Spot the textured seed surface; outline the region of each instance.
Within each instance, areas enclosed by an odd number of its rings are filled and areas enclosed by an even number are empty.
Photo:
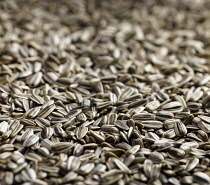
[[[36,135],[31,135],[30,137],[26,138],[25,142],[24,140],[23,146],[26,146],[27,147],[32,145],[36,143],[39,139],[40,138]]]
[[[39,1],[12,0],[8,1],[0,1],[0,184],[5,185],[27,184],[44,185],[59,185],[63,184],[82,185],[144,185],[148,184],[155,185],[210,185],[210,180],[210,64],[210,32],[210,0],[170,0],[160,1],[134,0],[130,1],[122,0],[65,0],[53,1],[45,0]]]

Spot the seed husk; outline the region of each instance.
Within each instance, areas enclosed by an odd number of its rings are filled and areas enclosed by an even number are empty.
[[[161,163],[164,159],[163,155],[161,153],[157,152],[154,152],[150,154],[148,159],[149,159],[154,163]]]
[[[141,122],[144,127],[147,128],[159,129],[163,127],[163,123],[160,121],[149,120],[147,121],[143,121]]]
[[[95,164],[93,163],[88,163],[80,167],[79,172],[81,174],[87,174],[91,172],[95,166]]]
[[[49,127],[44,127],[41,132],[41,135],[42,139],[48,139],[52,136],[54,132],[53,128]]]
[[[146,104],[147,100],[143,99],[141,100],[140,100],[133,102],[129,104],[129,108],[136,108],[142,106]]]
[[[19,1],[0,1],[1,12],[0,17],[1,22],[0,27],[0,185],[21,184],[25,185],[30,184],[45,185],[50,184],[101,185],[137,185],[155,184],[189,185],[210,184],[210,169],[209,164],[210,150],[210,84],[209,19],[210,15],[209,6],[209,1],[204,0],[184,1],[125,1],[121,0],[111,1],[68,1],[64,0],[58,1],[36,0],[30,1],[23,0]]]
[[[145,108],[149,111],[153,111],[157,109],[160,105],[160,102],[158,101],[153,101],[149,102],[148,104],[146,104]]]
[[[140,121],[145,120],[153,120],[155,117],[155,115],[150,113],[140,113],[138,114],[134,114],[132,118],[135,120],[142,120]]]
[[[152,169],[153,163],[151,160],[147,159],[144,161],[143,168],[144,172],[146,176],[150,178]]]
[[[176,124],[174,126],[175,134],[178,136],[183,136],[187,134],[187,129],[185,125],[180,121],[178,121],[174,123]]]
[[[210,183],[210,179],[208,175],[202,172],[195,172],[193,175],[193,177],[194,181],[200,184],[206,184]]]
[[[80,165],[80,161],[78,157],[70,156],[67,161],[67,170],[72,171],[77,171],[78,170]]]
[[[127,124],[120,120],[117,120],[115,123],[116,126],[124,130],[129,130],[129,126],[128,128]]]
[[[57,143],[56,143],[52,145],[52,151],[59,153],[61,152],[66,153],[70,151],[73,146],[73,144],[69,142],[59,142]]]
[[[202,115],[197,116],[203,121],[207,123],[210,123],[210,117]]]
[[[183,108],[182,104],[178,101],[174,101],[169,103],[168,103],[163,106],[162,108],[163,110],[173,112],[171,113],[181,112]]]
[[[8,123],[9,122],[4,121],[0,123],[0,134],[6,133],[6,131],[7,131],[9,126]]]
[[[83,139],[81,138],[85,137],[86,133],[87,135],[88,129],[87,127],[79,127],[76,132],[76,135],[78,139]]]
[[[210,124],[206,123],[202,121],[198,123],[198,127],[202,130],[207,133],[210,133]]]
[[[199,159],[197,158],[192,158],[191,160],[190,158],[186,164],[186,170],[189,171],[193,170],[198,164],[199,163]]]
[[[183,158],[185,154],[185,151],[181,149],[175,148],[170,148],[168,152],[168,153],[170,156],[171,157],[177,159]]]
[[[26,139],[34,134],[34,133],[33,129],[28,129],[24,132],[23,133],[21,136],[20,140],[22,141],[26,140]]]
[[[158,111],[156,114],[156,119],[164,121],[164,120],[173,119],[174,118],[174,114],[172,112],[164,111]]]
[[[38,143],[39,137],[36,135],[32,135],[27,138],[25,140],[23,144],[23,146],[28,147],[36,143],[37,141]]]
[[[125,173],[130,173],[131,172],[129,168],[123,163],[119,160],[118,159],[114,159],[114,163],[115,163],[117,167]]]
[[[174,128],[175,124],[175,123],[181,121],[178,119],[169,119],[164,121],[164,126],[165,128],[170,129]]]
[[[63,183],[67,183],[72,181],[76,179],[78,175],[78,174],[72,171],[68,173],[63,177],[62,181]]]

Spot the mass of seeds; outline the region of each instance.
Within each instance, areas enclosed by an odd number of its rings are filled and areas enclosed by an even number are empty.
[[[114,0],[61,0],[57,1],[49,0],[19,0],[13,1],[0,1],[0,185],[7,185],[58,185],[62,184],[79,185],[210,185],[210,179],[210,10],[210,0],[204,0]]]

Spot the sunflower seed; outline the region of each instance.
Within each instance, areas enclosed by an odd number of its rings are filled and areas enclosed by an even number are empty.
[[[79,172],[81,174],[87,174],[91,172],[95,166],[95,164],[93,163],[88,163],[80,167]]]
[[[202,172],[195,172],[193,175],[193,180],[198,183],[200,184],[204,184],[202,183],[206,184],[210,183],[210,177],[206,174]]]
[[[130,173],[131,171],[130,170],[124,163],[117,159],[114,159],[114,163],[115,163],[117,167],[125,173]]]
[[[174,114],[172,112],[164,111],[158,111],[156,114],[156,118],[163,121],[165,120],[172,119],[174,118]]]
[[[78,170],[80,165],[80,161],[78,157],[70,156],[67,161],[67,170],[72,171],[77,171]]]
[[[205,123],[202,121],[198,123],[198,127],[202,130],[207,133],[210,133],[210,125],[206,123]]]
[[[0,123],[0,133],[2,134],[7,132],[5,131],[7,131],[9,126],[8,123],[9,122],[4,121]]]
[[[186,170],[189,171],[193,170],[198,164],[199,163],[199,159],[195,158],[192,158],[191,160],[190,158],[186,164]]]
[[[65,183],[70,182],[76,179],[78,175],[78,174],[72,171],[68,173],[63,177],[62,182]]]
[[[148,111],[153,111],[157,109],[160,105],[159,101],[152,101],[148,103],[147,102],[146,106],[145,106]]]
[[[54,184],[97,185],[101,184],[106,185],[116,184],[121,185],[171,184],[175,185],[188,184],[196,185],[201,184],[210,184],[209,162],[210,152],[210,87],[209,16],[209,2],[204,0],[184,1],[175,0],[164,2],[160,1],[138,2],[118,0],[112,2],[106,1],[99,3],[95,0],[87,1],[55,1],[49,2],[45,0],[40,3],[36,0],[31,2],[23,1],[1,1],[0,28],[0,162],[0,184],[36,184],[41,185]]]
[[[181,121],[177,121],[176,123],[175,121],[174,130],[176,135],[179,136],[183,136],[187,134],[187,128],[186,127]]]
[[[179,159],[184,157],[185,153],[185,151],[181,149],[175,148],[170,148],[168,152],[169,156],[172,158]]]
[[[86,133],[87,135],[88,129],[87,127],[79,127],[76,132],[76,135],[78,139],[83,139],[81,138],[85,137]]]
[[[54,152],[65,153],[69,152],[73,146],[73,144],[69,142],[58,142],[60,143],[55,143],[52,145],[52,149]]]
[[[143,121],[141,122],[144,127],[147,128],[151,128],[158,129],[163,127],[163,123],[161,121],[157,121],[149,120],[147,121]]]
[[[129,104],[129,108],[136,108],[142,106],[146,104],[147,100],[143,99],[144,100],[139,100],[131,103]]]
[[[135,120],[154,120],[155,117],[154,114],[148,113],[141,113],[137,114],[134,114],[132,118]]]
[[[39,139],[40,138],[36,135],[32,135],[27,138],[25,140],[23,144],[23,146],[28,147],[36,143]]]
[[[34,130],[32,129],[28,129],[24,132],[23,133],[21,136],[20,140],[23,141],[27,139],[29,137],[33,135],[34,135]]]
[[[153,162],[151,160],[147,159],[144,161],[143,168],[144,172],[146,176],[150,178],[151,177],[151,173],[153,165]]]
[[[164,159],[163,155],[161,153],[157,152],[152,152],[149,156],[149,158],[147,159],[149,159],[154,163],[161,163]]]
[[[41,132],[41,135],[42,139],[48,139],[52,136],[54,132],[53,128],[49,127],[44,127]]]
[[[117,120],[115,123],[116,126],[124,130],[129,130],[129,126],[128,128],[127,124],[120,120]]]
[[[163,110],[173,112],[171,113],[181,112],[183,108],[181,103],[177,101],[173,101],[175,102],[171,102],[166,104],[162,107]]]

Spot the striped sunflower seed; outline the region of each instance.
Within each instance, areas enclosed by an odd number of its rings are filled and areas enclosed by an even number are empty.
[[[207,133],[210,133],[210,124],[206,123],[205,123],[202,121],[201,120],[198,124],[198,127],[202,130]]]
[[[174,130],[176,135],[179,136],[183,136],[187,134],[187,128],[186,127],[181,121],[177,121],[176,123],[175,121]]]
[[[191,160],[190,158],[186,164],[186,171],[190,171],[194,169],[198,164],[199,163],[199,159],[197,158],[192,158]]]
[[[201,184],[209,184],[210,182],[210,177],[206,174],[202,172],[195,172],[193,175],[193,180],[198,183]]]
[[[173,113],[180,112],[183,110],[182,104],[178,101],[174,101],[169,103],[168,103],[163,106],[162,109],[166,111],[169,111]]]
[[[203,121],[210,124],[210,117],[208,116],[202,115],[197,116]]]
[[[154,163],[161,163],[164,159],[163,155],[161,153],[157,152],[152,152],[149,156],[149,158],[147,159],[149,159]]]
[[[34,130],[32,129],[28,129],[24,132],[23,133],[20,138],[21,141],[24,141],[25,140],[29,137],[33,135],[34,135]]]
[[[153,111],[157,109],[160,105],[160,102],[158,101],[152,101],[148,103],[147,102],[146,106],[145,106],[148,111]]]
[[[185,155],[185,151],[181,149],[177,148],[170,148],[168,152],[169,156],[172,158],[176,159],[180,159],[184,157]]]
[[[127,174],[131,173],[130,169],[122,162],[120,160],[116,159],[114,159],[114,163],[115,163],[117,167],[125,173],[129,173]]]
[[[36,135],[32,135],[25,139],[24,143],[23,141],[23,146],[27,147],[31,146],[37,142],[39,141],[39,137]]]
[[[41,138],[44,139],[48,139],[53,135],[54,131],[52,127],[44,127],[41,132]]]
[[[140,114],[135,114],[131,117],[135,120],[143,120],[141,121],[146,120],[154,120],[155,118],[154,114],[150,113],[138,113]]]
[[[120,120],[117,120],[115,123],[115,125],[119,128],[120,128],[124,130],[129,130],[129,126],[128,128],[127,124]]]
[[[54,151],[56,153],[66,153],[70,151],[71,151],[71,150],[74,145],[72,143],[68,142],[57,142],[59,143],[54,143],[52,146],[52,151]]]
[[[174,118],[174,114],[172,112],[166,111],[158,111],[156,114],[156,119],[158,119],[164,121],[169,119],[173,119]]]
[[[87,135],[88,129],[87,127],[79,127],[78,129],[77,127],[76,135],[78,139],[83,139],[81,138],[85,137],[86,133]]]
[[[147,128],[159,129],[163,127],[163,123],[161,121],[149,120],[147,121],[143,121],[141,122],[144,127]]]

